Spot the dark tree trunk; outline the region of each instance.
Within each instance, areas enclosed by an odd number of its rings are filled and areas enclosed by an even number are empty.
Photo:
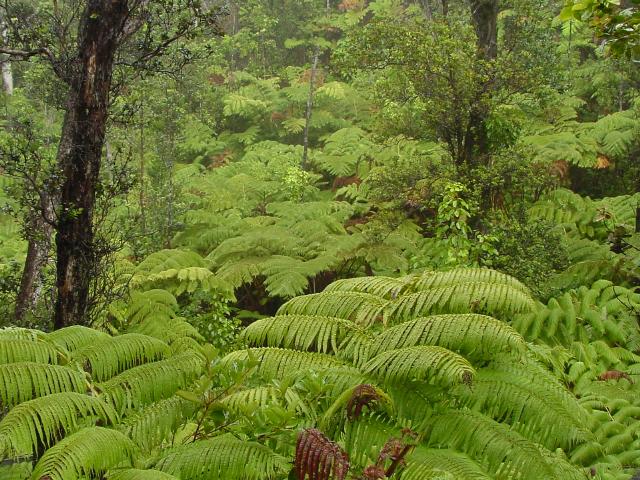
[[[57,292],[54,325],[56,329],[75,324],[85,324],[90,281],[95,272],[96,255],[94,242],[93,213],[105,135],[110,91],[115,53],[129,13],[127,0],[89,0],[80,23],[78,42],[78,57],[73,64],[70,74],[70,86],[58,156],[58,163],[63,179],[61,189],[56,240],[57,270],[56,288]]]
[[[499,10],[497,0],[470,0],[472,20],[477,37],[478,56],[482,59],[491,62],[497,58],[498,51],[497,46],[497,19]],[[464,148],[467,161],[474,161],[485,159],[489,154],[489,142],[486,128],[487,110],[482,101],[479,101],[470,113],[468,129],[465,138],[465,144]]]

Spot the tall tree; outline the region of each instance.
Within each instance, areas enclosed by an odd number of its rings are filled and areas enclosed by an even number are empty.
[[[47,60],[55,73],[67,86],[64,123],[58,149],[57,164],[60,179],[57,192],[54,228],[56,235],[56,300],[54,327],[59,328],[69,325],[86,323],[90,281],[97,273],[96,267],[100,253],[96,247],[93,221],[97,190],[100,184],[100,170],[110,107],[114,97],[132,76],[166,70],[162,58],[178,41],[191,38],[213,27],[217,33],[216,21],[220,13],[219,8],[205,7],[199,0],[170,1],[128,0],[88,0],[67,5],[54,3],[52,12],[30,5],[32,25],[25,24],[25,16],[15,17],[10,14],[11,6],[6,2],[3,7],[9,29],[7,46],[0,47],[0,52],[19,61],[41,56]],[[174,68],[193,58],[187,53],[181,61],[171,60]]]

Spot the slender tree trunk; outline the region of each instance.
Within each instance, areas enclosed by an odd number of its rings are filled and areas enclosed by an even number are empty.
[[[2,80],[4,92],[8,95],[12,95],[14,87],[12,69],[11,63],[7,55],[0,55],[0,66],[2,74]],[[0,31],[2,39],[2,44],[6,46],[7,40],[7,27],[4,19],[0,12]]]
[[[302,168],[307,170],[308,164],[308,153],[309,135],[310,121],[311,121],[315,89],[315,83],[320,50],[320,48],[316,47],[310,74],[309,91],[306,108],[305,123],[303,138],[303,149]]]
[[[87,322],[86,314],[91,276],[95,275],[96,254],[94,242],[93,211],[104,143],[114,59],[119,40],[129,13],[126,0],[88,0],[79,28],[78,45],[78,57],[73,63],[63,128],[58,154],[58,165],[62,175],[62,181],[56,233],[57,273],[56,283],[57,293],[54,323],[56,329],[75,324],[83,324]]]
[[[39,299],[43,283],[43,271],[50,258],[51,241],[53,229],[52,223],[53,215],[53,202],[46,192],[41,199],[41,204],[39,209],[41,214],[34,218],[29,226],[32,236],[28,242],[27,255],[21,279],[20,289],[17,295],[14,316],[15,322],[22,322],[28,313],[34,311]]]

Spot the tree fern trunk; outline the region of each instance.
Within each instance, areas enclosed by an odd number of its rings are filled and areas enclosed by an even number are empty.
[[[102,1],[90,0],[85,8],[79,29],[78,56],[71,64],[70,85],[62,134],[58,155],[58,165],[62,175],[62,181],[56,241],[57,263],[57,294],[54,324],[57,329],[68,325],[85,323],[90,279],[95,273],[96,254],[94,244],[93,215],[96,192],[105,137],[109,98],[115,52],[129,14],[127,0]]]

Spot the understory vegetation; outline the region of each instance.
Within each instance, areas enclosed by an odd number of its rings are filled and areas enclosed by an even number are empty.
[[[12,0],[0,3],[1,124],[0,139],[0,480],[334,480],[554,480],[630,480],[640,478],[640,73],[638,66],[640,12],[631,3],[518,0],[403,1],[399,0],[85,1]]]

